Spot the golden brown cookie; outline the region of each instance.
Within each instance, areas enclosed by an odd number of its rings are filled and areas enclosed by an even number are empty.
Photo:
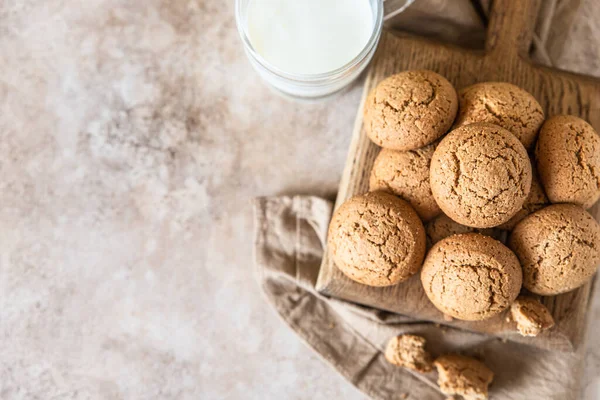
[[[422,223],[414,209],[405,201],[393,195],[383,192],[371,192],[365,195],[356,196],[346,201],[335,211],[329,227],[328,246],[330,254],[337,267],[352,280],[371,286],[387,286],[396,284],[407,279],[419,270],[425,253],[425,235]]]
[[[513,303],[511,306],[511,314],[513,319],[517,324],[517,329],[522,336],[536,336],[544,330],[551,328],[554,324],[554,320],[548,309],[539,301],[529,296],[519,296]]]
[[[454,120],[458,106],[457,94],[453,86],[443,77],[435,72],[424,70],[417,70],[403,72],[389,77],[380,82],[372,91],[366,99],[364,111],[364,125],[368,136],[373,142],[382,147],[397,150],[410,150],[422,147],[433,142],[447,132]]]
[[[445,238],[456,234],[469,233],[479,233],[500,240],[505,234],[502,230],[494,228],[475,228],[462,225],[454,221],[444,214],[442,214],[430,221],[425,226],[428,245],[431,246]]]
[[[572,203],[580,205],[587,209],[595,203],[600,196],[600,138],[594,128],[582,119],[573,116],[559,115],[548,119],[544,124],[540,132],[536,148],[536,157],[540,178],[548,197],[552,203]]]
[[[410,203],[425,222],[438,215],[441,211],[432,195],[429,182],[429,169],[432,155],[435,149],[435,143],[415,150],[401,151],[382,149],[374,162],[371,172],[369,190],[374,191],[381,190],[397,195]]]
[[[508,221],[497,228],[507,230],[511,230],[523,219],[528,215],[550,204],[549,201],[540,182],[536,169],[532,167],[532,180],[530,192],[521,209]]]
[[[532,95],[517,86],[503,82],[487,82],[473,85],[459,91],[459,109],[455,125],[457,127],[477,122],[487,122],[503,127],[515,135],[527,149],[531,148],[535,142],[537,134],[544,120],[544,113],[542,107]]]
[[[505,246],[500,242],[487,236],[473,233],[450,236],[442,240],[433,246],[427,255],[421,273],[421,280],[426,294],[433,304],[443,313],[462,320],[483,320],[506,310],[518,295],[521,288],[522,272],[517,257]]]
[[[492,371],[483,363],[473,358],[456,354],[450,354],[439,357],[435,360],[434,364],[438,372],[438,384],[442,392],[447,395],[460,395],[466,400],[483,400],[488,398],[488,386],[493,381],[494,375]]]
[[[595,272],[600,261],[600,226],[589,213],[579,206],[571,204],[555,204],[542,209],[528,216],[517,225],[512,232],[509,239],[509,247],[517,254],[523,269],[523,286],[533,293],[544,295],[554,295],[570,291],[586,283]]]
[[[388,343],[384,354],[387,361],[395,365],[411,369],[421,373],[426,373],[432,371],[432,360],[431,356],[425,349],[426,340],[420,336],[406,334],[393,337]]]
[[[484,123],[477,123],[458,128],[450,132],[437,147],[431,160],[430,181],[432,193],[443,212],[455,221],[468,226],[480,228],[494,227],[506,222],[520,210],[530,191],[532,175],[530,160],[524,147],[510,132],[495,125]]]

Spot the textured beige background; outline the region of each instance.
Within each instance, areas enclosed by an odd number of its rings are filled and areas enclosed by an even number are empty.
[[[361,90],[357,86],[327,104],[310,105],[285,102],[262,85],[243,56],[233,21],[233,1],[8,0],[0,3],[0,399],[302,399],[361,398],[360,394],[317,360],[263,303],[251,271],[251,197],[259,195],[294,192],[333,195],[339,179]],[[588,395],[598,392],[599,351],[588,354]],[[596,307],[593,333],[600,329],[600,307]],[[581,25],[573,35],[590,35]]]

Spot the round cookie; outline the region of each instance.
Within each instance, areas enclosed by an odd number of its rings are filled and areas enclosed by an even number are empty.
[[[432,193],[443,212],[458,223],[472,227],[483,228],[495,227],[506,222],[520,210],[530,192],[532,173],[530,161],[526,150],[516,137],[503,128],[488,123],[476,123],[458,128],[450,132],[437,147],[431,160],[430,181]]]
[[[600,261],[600,227],[591,215],[579,206],[571,204],[555,204],[542,209],[528,216],[515,227],[509,239],[508,245],[517,254],[523,269],[523,286],[533,293],[541,295],[554,295],[570,291],[586,283],[595,272]]]
[[[382,149],[374,162],[371,172],[369,191],[375,191],[379,190],[388,192],[398,196],[409,202],[423,220],[429,220],[442,213],[432,194],[429,182],[429,171],[431,158],[435,149],[435,143],[418,149],[407,151],[399,151],[387,149]]]
[[[459,109],[455,125],[457,127],[477,122],[487,122],[503,127],[515,135],[527,149],[531,148],[535,142],[536,136],[544,120],[544,113],[542,107],[532,95],[519,87],[505,82],[487,82],[473,85],[459,91]]]
[[[536,157],[540,178],[548,197],[552,203],[572,203],[580,205],[585,208],[591,207],[600,197],[600,138],[594,128],[582,119],[573,116],[562,115],[549,118],[541,128],[536,149]]]
[[[511,230],[523,219],[528,215],[548,205],[549,201],[539,180],[539,178],[535,168],[532,168],[532,180],[530,192],[521,209],[508,221],[497,228],[507,230]]]
[[[507,309],[518,295],[521,288],[522,273],[517,256],[500,242],[487,236],[474,233],[449,236],[433,246],[426,257],[421,274],[421,279],[425,292],[430,300],[440,311],[457,319],[473,321],[487,319]]]
[[[403,72],[389,77],[380,82],[371,92],[365,101],[364,116],[364,125],[368,136],[373,142],[382,147],[397,150],[410,150],[422,147],[433,142],[447,132],[455,118],[458,106],[457,94],[453,86],[443,77],[435,72],[424,70],[417,70]]]
[[[454,221],[443,213],[441,215],[430,221],[425,227],[428,246],[430,247],[444,238],[457,234],[468,233],[477,233],[495,238],[499,240],[506,234],[502,230],[493,228],[482,228],[482,229],[465,226]]]
[[[405,201],[393,195],[383,192],[371,192],[365,195],[355,196],[344,203],[335,211],[329,227],[328,242],[329,253],[338,268],[351,279],[370,286],[387,286],[396,284],[407,279],[419,270],[425,253],[425,234],[423,225],[414,209]]]

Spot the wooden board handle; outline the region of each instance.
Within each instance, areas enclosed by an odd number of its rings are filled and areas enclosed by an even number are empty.
[[[508,55],[517,55],[526,56],[529,50],[541,0],[494,0],[487,32],[486,50],[492,55],[500,57],[504,57]]]

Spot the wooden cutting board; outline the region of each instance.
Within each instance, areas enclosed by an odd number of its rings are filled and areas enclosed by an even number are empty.
[[[337,198],[336,207],[352,196],[367,192],[370,169],[380,149],[367,138],[362,122],[362,107],[367,93],[385,77],[401,71],[413,69],[430,69],[446,77],[458,88],[485,81],[505,81],[518,85],[534,95],[543,107],[547,115],[564,114],[576,115],[588,121],[600,132],[600,80],[532,64],[527,57],[540,0],[495,0],[490,18],[485,51],[475,52],[425,40],[417,37],[389,32],[384,32],[376,55],[367,78],[348,156]],[[506,314],[481,322],[445,321],[442,314],[430,303],[423,290],[418,275],[399,285],[383,288],[371,287],[354,282],[341,273],[326,254],[322,263],[317,288],[321,293],[353,302],[410,316],[422,320],[427,320],[497,336],[543,348],[570,351],[575,350],[582,340],[591,289],[591,283],[569,293],[543,299],[555,318],[556,327],[536,338],[524,338],[517,333],[513,322],[506,321]],[[600,214],[596,205],[590,212],[598,219]]]

